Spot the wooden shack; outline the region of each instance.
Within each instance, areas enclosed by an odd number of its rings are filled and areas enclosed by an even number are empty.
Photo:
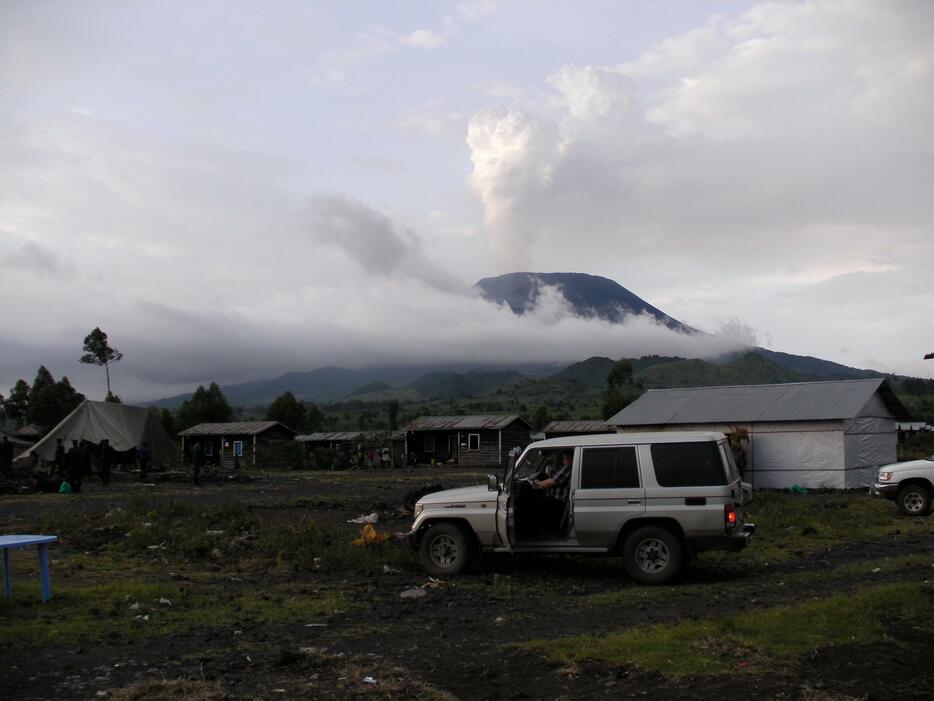
[[[401,431],[343,431],[339,432],[319,432],[296,436],[294,440],[303,443],[310,467],[321,469],[340,469],[394,467],[402,467],[406,465],[405,446],[405,433]]]
[[[191,447],[200,442],[205,464],[221,466],[230,469],[260,465],[265,468],[293,467],[296,457],[296,447],[294,441],[297,432],[277,421],[257,421],[251,422],[209,423],[200,424],[180,432],[182,456],[185,462],[190,461]]]
[[[417,418],[402,427],[406,433],[407,451],[413,461],[419,463],[453,464],[476,466],[498,466],[506,464],[510,451],[516,448],[523,449],[531,442],[532,426],[518,415],[503,415],[479,416],[425,416]]]

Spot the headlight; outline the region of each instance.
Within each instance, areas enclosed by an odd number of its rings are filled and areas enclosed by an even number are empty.
[[[413,515],[417,519],[421,513],[422,513],[424,509],[424,505],[420,503],[418,503],[414,506]]]
[[[878,477],[878,481],[883,482],[890,481],[894,472],[888,471],[886,472],[879,472]]]

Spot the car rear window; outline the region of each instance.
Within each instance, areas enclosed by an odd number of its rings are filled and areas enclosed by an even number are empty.
[[[651,450],[657,483],[661,486],[666,487],[704,486],[726,485],[727,481],[717,443],[712,441],[703,442],[661,443],[652,445]]]
[[[620,448],[590,448],[583,451],[580,489],[598,489],[631,488],[639,487],[639,478],[635,447],[622,447]]]

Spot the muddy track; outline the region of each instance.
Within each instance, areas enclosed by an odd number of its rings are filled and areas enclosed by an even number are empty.
[[[538,656],[511,646],[520,640],[612,632],[633,626],[735,614],[843,593],[854,586],[934,579],[934,569],[927,567],[901,567],[888,570],[831,576],[830,568],[905,554],[930,553],[934,564],[934,537],[897,536],[879,541],[836,548],[807,557],[803,561],[739,579],[707,571],[696,579],[690,569],[679,586],[664,588],[672,594],[627,605],[599,605],[585,602],[580,594],[619,590],[619,581],[603,579],[583,584],[572,575],[552,576],[550,582],[533,588],[528,598],[517,597],[492,604],[480,594],[476,598],[440,589],[401,613],[392,602],[378,603],[367,615],[378,620],[401,618],[391,634],[346,640],[343,647],[349,651],[377,649],[390,660],[403,663],[426,678],[445,679],[444,688],[463,698],[475,698],[478,678],[491,689],[489,698],[498,697],[498,679],[513,685],[516,669],[538,669],[534,696],[517,698],[537,698],[566,694],[586,696],[594,690],[586,680],[561,679],[552,665]],[[640,677],[645,675],[631,670],[605,670],[594,664],[584,677],[602,676],[615,695],[624,692],[609,681],[616,675]],[[829,576],[796,580],[793,574],[824,571]],[[795,677],[770,688],[774,690],[797,687]],[[671,686],[657,698],[671,698]],[[702,698],[711,698],[710,689],[705,687]],[[644,699],[644,688],[632,694]],[[491,580],[500,575],[480,575]],[[934,636],[926,641],[930,651]],[[927,698],[908,695],[903,698]]]

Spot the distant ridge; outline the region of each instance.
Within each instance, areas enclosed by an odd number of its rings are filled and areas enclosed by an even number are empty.
[[[221,388],[233,406],[254,407],[266,405],[287,390],[303,401],[324,403],[360,400],[387,400],[392,397],[463,398],[504,391],[532,376],[587,391],[603,391],[607,375],[616,361],[608,357],[594,357],[571,365],[532,363],[459,363],[358,368],[323,367],[303,372],[289,372],[272,379],[226,385]],[[872,370],[855,368],[819,358],[755,347],[738,350],[711,361],[666,356],[650,355],[631,360],[634,376],[645,387],[676,387],[727,384],[751,384],[834,379],[857,379],[892,376]],[[525,314],[537,306],[543,285],[558,288],[576,315],[620,324],[633,315],[648,315],[672,329],[684,333],[701,333],[658,309],[614,281],[606,278],[582,273],[546,273],[519,272],[481,279],[473,287],[490,302],[508,306],[516,314]],[[191,396],[191,392],[149,402],[153,406],[174,409]],[[541,392],[549,392],[547,383],[540,386]]]

